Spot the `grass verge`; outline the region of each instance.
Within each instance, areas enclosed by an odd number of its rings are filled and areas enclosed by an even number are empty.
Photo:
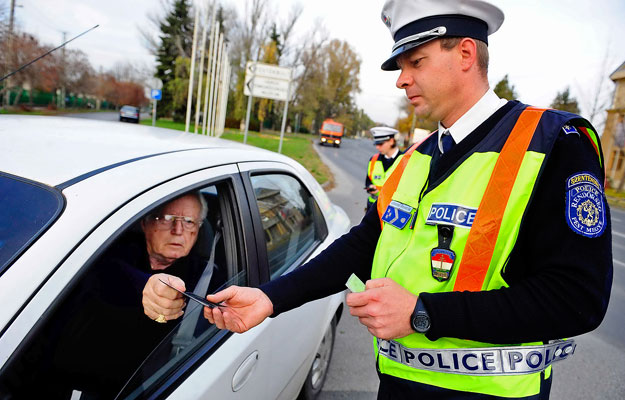
[[[613,188],[609,188],[605,190],[606,197],[608,201],[608,203],[612,206],[616,206],[621,208],[625,208],[625,192],[618,192],[614,189]]]

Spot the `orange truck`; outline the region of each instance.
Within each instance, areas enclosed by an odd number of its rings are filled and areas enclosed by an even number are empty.
[[[323,121],[320,131],[320,145],[330,144],[335,147],[339,147],[342,141],[342,137],[344,132],[344,125],[331,119],[327,119]]]

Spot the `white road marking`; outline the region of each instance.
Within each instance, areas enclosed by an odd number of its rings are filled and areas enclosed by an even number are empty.
[[[614,263],[622,267],[625,267],[625,262],[619,261],[620,260],[613,259],[613,263]]]

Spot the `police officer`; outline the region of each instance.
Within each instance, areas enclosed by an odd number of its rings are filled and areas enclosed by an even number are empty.
[[[394,169],[393,167],[402,154],[398,147],[395,136],[398,132],[395,128],[383,127],[374,127],[370,129],[372,135],[374,140],[374,144],[378,152],[371,157],[368,164],[367,173],[365,184],[365,189],[369,195],[366,211],[376,202],[379,192],[387,178],[391,174]]]
[[[380,380],[378,399],[426,398],[465,399],[501,398],[548,399],[554,363],[565,360],[575,352],[575,341],[557,341],[591,331],[599,325],[606,312],[612,279],[612,262],[610,216],[604,193],[604,165],[597,133],[588,121],[571,113],[533,108],[520,102],[500,100],[488,86],[488,37],[503,24],[504,14],[495,6],[480,0],[386,0],[381,15],[395,42],[390,56],[382,65],[383,70],[401,70],[396,86],[405,91],[417,114],[439,120],[439,129],[421,143],[408,149],[380,194],[376,206],[367,213],[361,223],[304,266],[259,288],[230,287],[208,299],[215,302],[224,301],[227,307],[205,311],[205,316],[219,327],[242,332],[267,318],[340,290],[353,272],[367,282],[365,291],[346,295],[351,312],[375,337],[376,363]]]

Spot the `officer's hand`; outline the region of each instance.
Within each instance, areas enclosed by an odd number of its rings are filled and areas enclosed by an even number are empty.
[[[366,191],[370,194],[374,196],[377,196],[379,193],[379,191],[375,185],[369,185],[366,189]]]
[[[182,294],[164,284],[161,280],[168,283],[173,286],[182,291],[186,290],[184,281],[175,276],[161,273],[153,275],[149,278],[143,290],[142,303],[144,308],[144,312],[150,319],[157,319],[161,314],[168,320],[174,320],[183,315],[182,307],[186,306]]]
[[[241,333],[246,331],[259,324],[273,313],[273,304],[266,294],[259,289],[246,287],[231,286],[213,295],[209,295],[205,298],[211,302],[223,304],[223,306],[212,308],[204,307],[204,316],[210,322],[214,324],[220,329],[227,329],[234,332]]]
[[[367,281],[365,292],[347,294],[346,299],[347,304],[350,308],[351,315],[357,316],[362,324],[366,326],[371,334],[382,339],[392,339],[404,337],[413,332],[410,322],[410,317],[416,305],[417,297],[390,278],[382,278]]]

